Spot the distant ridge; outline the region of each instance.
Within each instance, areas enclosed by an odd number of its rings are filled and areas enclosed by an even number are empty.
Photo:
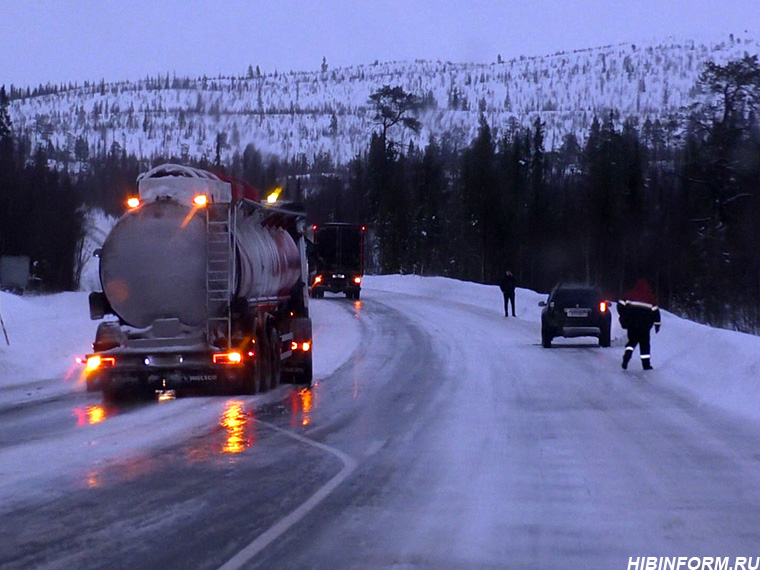
[[[53,149],[59,163],[65,161],[75,170],[81,158],[123,149],[141,158],[188,157],[213,159],[218,141],[222,144],[222,160],[228,163],[250,143],[263,153],[290,159],[303,155],[309,162],[322,155],[344,163],[365,149],[374,126],[367,97],[382,85],[400,85],[407,91],[421,96],[428,105],[419,118],[423,127],[419,135],[399,134],[399,143],[424,145],[433,137],[462,147],[474,138],[481,112],[498,135],[516,127],[530,125],[538,118],[545,123],[547,148],[558,147],[566,134],[584,135],[594,117],[616,111],[621,121],[632,117],[641,124],[648,120],[666,123],[699,96],[694,86],[705,61],[721,62],[760,53],[760,35],[748,32],[711,41],[668,39],[655,44],[620,44],[484,64],[429,61],[376,63],[310,72],[273,73],[239,77],[179,78],[168,74],[133,82],[99,83],[64,89],[51,87],[33,97],[31,90],[13,89],[10,112],[16,134],[28,137],[34,149],[40,144]]]

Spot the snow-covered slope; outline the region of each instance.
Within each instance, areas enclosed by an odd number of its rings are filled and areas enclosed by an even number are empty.
[[[251,142],[259,150],[288,160],[302,155],[309,161],[322,152],[344,162],[365,148],[374,125],[367,97],[383,85],[398,85],[428,101],[428,108],[421,116],[422,132],[411,138],[424,146],[431,136],[447,138],[461,146],[473,140],[481,111],[491,126],[501,133],[515,125],[529,126],[539,116],[546,125],[546,147],[559,147],[566,132],[584,135],[594,116],[615,108],[623,119],[636,116],[642,124],[648,119],[666,124],[668,118],[695,99],[694,86],[704,61],[721,62],[760,52],[760,37],[747,33],[711,42],[672,40],[654,45],[623,44],[487,64],[476,64],[422,61],[379,63],[315,72],[272,73],[253,77],[184,79],[167,75],[132,83],[97,83],[78,87],[52,88],[53,93],[34,95],[31,90],[12,88],[11,115],[16,132],[31,137],[32,147],[49,142],[74,160],[85,155],[94,156],[118,147],[140,157],[185,156],[214,159],[218,135],[225,144],[221,157],[228,163]],[[409,139],[410,133],[397,133],[396,137]]]

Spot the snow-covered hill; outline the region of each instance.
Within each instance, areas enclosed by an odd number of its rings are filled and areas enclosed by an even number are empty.
[[[483,111],[490,125],[502,133],[516,125],[530,126],[539,115],[546,125],[546,147],[559,147],[566,132],[584,135],[594,116],[616,109],[623,121],[626,117],[665,122],[696,98],[695,83],[705,60],[721,62],[760,52],[760,35],[745,32],[742,36],[730,35],[719,41],[672,40],[654,45],[623,44],[486,64],[420,61],[379,63],[312,72],[257,74],[239,78],[230,77],[187,79],[166,75],[137,82],[88,84],[55,89],[54,93],[35,95],[32,90],[13,88],[10,112],[16,133],[30,137],[34,148],[41,144],[63,151],[72,161],[118,148],[145,158],[162,156],[214,158],[219,134],[227,142],[221,157],[228,163],[251,142],[261,151],[288,160],[302,155],[309,161],[322,152],[344,163],[365,148],[373,127],[369,95],[384,85],[397,85],[427,100],[428,107],[421,117],[422,133],[411,138],[424,146],[431,136],[449,139],[460,146],[468,144],[476,134],[479,114]]]

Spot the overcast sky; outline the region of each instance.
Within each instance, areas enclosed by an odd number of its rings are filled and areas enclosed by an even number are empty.
[[[331,67],[395,60],[417,59],[486,62],[526,55],[538,55],[630,41],[644,42],[669,36],[700,38],[760,29],[760,0],[392,0],[384,2],[365,0],[335,0],[309,1],[279,0],[0,0],[0,84],[20,86],[105,79],[109,81],[140,78],[168,72],[191,76],[244,75],[249,65],[260,66],[262,72],[318,69],[324,56]]]

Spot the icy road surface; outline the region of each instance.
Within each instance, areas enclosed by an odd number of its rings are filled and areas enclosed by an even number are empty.
[[[243,398],[202,398],[111,408],[100,407],[98,396],[75,389],[28,401],[7,400],[0,413],[0,568],[531,568],[627,568],[630,556],[756,556],[760,535],[760,423],[752,412],[759,339],[699,326],[668,316],[653,343],[654,372],[642,372],[636,359],[627,372],[620,369],[621,337],[607,350],[590,341],[558,339],[549,351],[539,345],[538,294],[519,291],[517,319],[503,317],[496,287],[471,305],[473,285],[443,280],[370,279],[359,303],[336,297],[314,301],[315,350],[330,358],[316,361],[320,381],[311,392],[284,387],[266,395]]]

